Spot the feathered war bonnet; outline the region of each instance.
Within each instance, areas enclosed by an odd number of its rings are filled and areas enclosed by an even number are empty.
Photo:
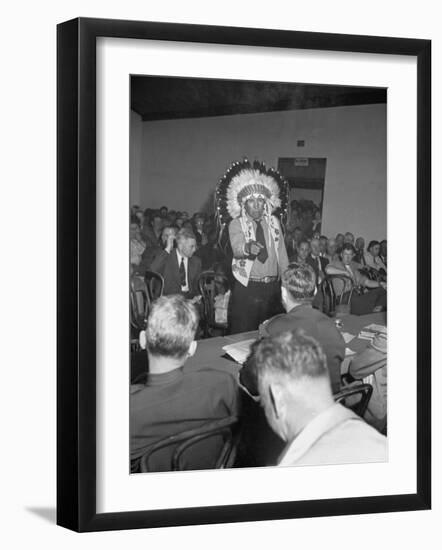
[[[231,219],[240,217],[246,200],[252,196],[262,196],[267,201],[269,215],[277,210],[281,218],[286,215],[288,199],[288,185],[279,172],[272,168],[267,168],[264,163],[257,161],[250,163],[246,158],[242,161],[233,163],[218,183],[215,196],[218,219],[222,225],[229,223]]]

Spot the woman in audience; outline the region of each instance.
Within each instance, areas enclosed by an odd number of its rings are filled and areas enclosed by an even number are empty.
[[[365,265],[377,271],[383,270],[386,275],[387,270],[386,266],[379,256],[380,252],[380,243],[375,240],[371,240],[367,248],[367,252],[364,256]]]

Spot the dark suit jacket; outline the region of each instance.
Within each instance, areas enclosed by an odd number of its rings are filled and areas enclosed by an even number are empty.
[[[299,328],[304,330],[307,335],[313,337],[321,344],[327,359],[327,365],[329,370],[332,392],[335,393],[339,391],[341,384],[340,380],[341,370],[341,364],[345,356],[345,343],[341,334],[336,327],[334,321],[325,315],[321,311],[312,308],[310,304],[304,304],[295,307],[287,313],[278,315],[261,324],[259,328],[259,333],[261,337],[274,336],[286,331],[291,331]],[[240,383],[247,388],[252,395],[258,395],[256,379],[254,371],[253,364],[247,363],[240,371]]]
[[[312,267],[315,273],[316,277],[316,281],[318,282],[319,272],[319,268],[318,264],[317,259],[315,259],[310,255],[306,258],[306,263]],[[325,268],[326,266],[329,262],[327,258],[321,257],[320,258],[321,270],[324,274],[325,272]]]
[[[163,276],[165,285],[163,295],[178,294],[182,294],[181,287],[178,261],[176,249],[173,249],[170,254],[163,250],[156,256],[151,265],[150,269],[159,273]],[[189,292],[184,294],[190,299],[199,293],[198,284],[198,279],[201,272],[201,260],[196,256],[192,256],[188,261],[188,274]]]
[[[259,329],[260,335],[265,336],[273,336],[282,332],[299,328],[303,329],[307,335],[313,337],[321,344],[327,359],[327,365],[329,370],[333,394],[340,390],[341,363],[345,357],[345,343],[341,334],[332,320],[320,311],[311,307],[308,303],[294,308],[287,313],[276,316],[261,325]]]

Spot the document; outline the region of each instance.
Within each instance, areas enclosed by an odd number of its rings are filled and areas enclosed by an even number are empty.
[[[250,339],[227,345],[222,348],[234,361],[240,364],[244,364],[250,352],[250,348],[252,343],[257,339],[255,337],[254,339]]]

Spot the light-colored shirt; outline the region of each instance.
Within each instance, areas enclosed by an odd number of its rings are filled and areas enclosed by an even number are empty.
[[[366,265],[376,270],[385,269],[383,270],[387,271],[387,269],[384,263],[379,256],[375,257],[370,254],[371,253],[366,253],[365,255],[364,253],[364,258]]]
[[[383,462],[387,461],[387,439],[353,412],[339,404],[334,404],[314,418],[290,444],[284,452],[282,457],[277,466],[312,465]]]
[[[186,285],[181,287],[182,292],[188,292],[189,290],[188,275],[188,259],[186,256],[182,256],[179,252],[177,248],[176,251],[178,262],[179,269],[180,267],[182,259],[184,260],[185,276],[186,281]]]

